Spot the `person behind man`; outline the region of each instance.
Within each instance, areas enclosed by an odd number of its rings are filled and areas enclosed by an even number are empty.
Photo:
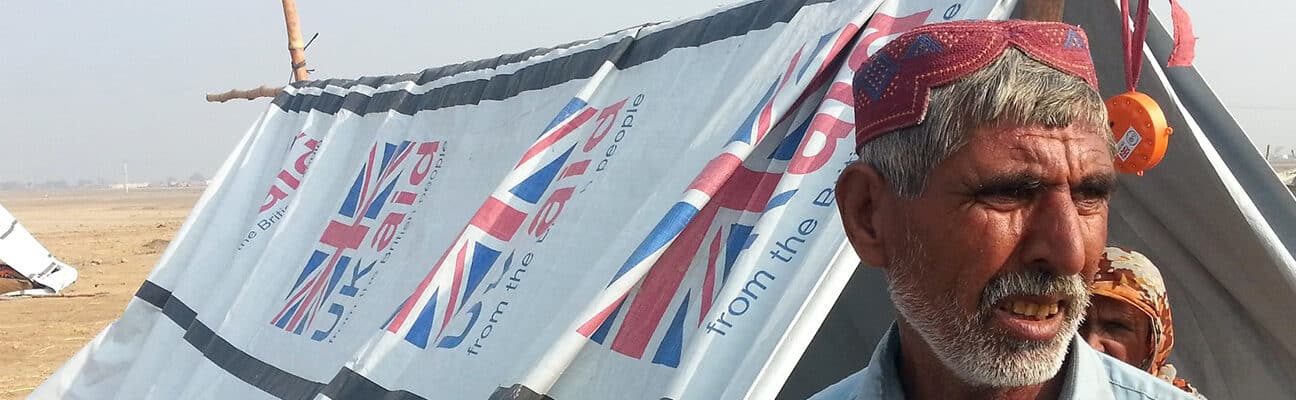
[[[1098,271],[1091,286],[1092,300],[1085,320],[1079,328],[1079,334],[1095,349],[1148,372],[1201,399],[1206,398],[1182,378],[1177,377],[1177,370],[1167,362],[1174,343],[1174,333],[1168,296],[1163,279],[1157,268],[1147,257],[1137,252],[1116,247],[1107,247],[1099,264]]]
[[[883,268],[898,318],[877,346],[867,367],[815,395],[812,399],[1178,399],[1186,394],[1146,373],[1091,349],[1074,335],[1090,302],[1088,286],[1106,242],[1108,199],[1115,186],[1112,141],[1084,33],[1080,28],[1059,23],[1011,21],[933,23],[901,35],[874,54],[854,76],[857,151],[861,160],[844,169],[835,190],[847,239],[865,264]]]

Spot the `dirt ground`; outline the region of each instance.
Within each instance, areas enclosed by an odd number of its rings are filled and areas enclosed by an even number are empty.
[[[23,398],[99,332],[120,315],[194,205],[201,193],[199,189],[160,190],[53,192],[0,192],[0,201],[57,258],[77,268],[80,274],[78,281],[57,297],[0,300],[0,400]]]

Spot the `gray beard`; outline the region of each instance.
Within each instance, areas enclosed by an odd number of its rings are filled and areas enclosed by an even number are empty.
[[[1061,276],[1039,270],[1031,269],[998,276],[985,286],[975,315],[966,315],[946,302],[937,303],[921,294],[920,283],[928,269],[923,266],[927,253],[915,237],[909,235],[906,252],[888,268],[891,299],[900,315],[919,334],[943,365],[973,387],[1004,388],[1028,386],[1046,382],[1058,373],[1068,352],[1068,346],[1075,334],[1089,305],[1089,290],[1079,275]],[[1059,295],[1066,299],[1064,327],[1055,337],[1045,341],[1033,341],[1016,338],[991,325],[995,303],[1011,295]]]

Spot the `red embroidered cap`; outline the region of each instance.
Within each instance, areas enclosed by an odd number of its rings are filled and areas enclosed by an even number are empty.
[[[903,34],[886,45],[868,59],[853,78],[855,120],[856,124],[856,149],[873,138],[893,131],[922,123],[926,116],[931,88],[951,83],[988,65],[996,59],[1011,45],[1036,60],[1057,70],[1079,77],[1097,91],[1097,79],[1085,34],[1081,28],[1063,23],[1009,20],[1005,21],[962,21],[924,25]]]

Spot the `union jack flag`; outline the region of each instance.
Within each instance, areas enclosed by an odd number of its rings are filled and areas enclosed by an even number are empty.
[[[318,310],[328,303],[348,269],[361,270],[365,262],[344,254],[347,249],[358,249],[369,235],[372,224],[379,221],[384,207],[391,203],[413,204],[416,194],[409,192],[395,190],[403,174],[403,164],[417,147],[413,142],[405,141],[398,144],[384,143],[374,145],[337,213],[329,223],[320,239],[325,249],[315,249],[285,299],[286,303],[271,321],[274,326],[299,335],[313,322]],[[339,291],[354,297],[355,288],[348,286]],[[372,260],[367,266],[374,266]]]
[[[726,153],[713,160],[690,186],[684,200],[674,206],[640,245],[613,278],[609,288],[620,282],[628,271],[649,262],[650,255],[660,254],[640,283],[631,291],[625,293],[584,323],[577,331],[602,345],[611,336],[611,350],[635,358],[643,358],[650,345],[655,348],[651,362],[672,367],[678,366],[684,342],[686,324],[701,325],[741,252],[749,247],[755,236],[752,232],[755,220],[768,210],[785,204],[796,191],[789,191],[775,196],[773,192],[783,174],[754,171],[745,167],[736,156]],[[672,310],[673,314],[669,319],[663,318]]]
[[[537,140],[520,158],[519,162],[470,220],[459,236],[385,325],[383,329],[420,348],[433,344],[442,348],[453,348],[459,345],[466,332],[445,332],[460,315],[470,319],[464,324],[469,328],[480,314],[480,302],[469,306],[474,296],[488,292],[498,285],[513,263],[511,241],[527,219],[544,209],[541,201],[548,192],[551,198],[559,195],[559,191],[550,191],[551,185],[563,177],[584,174],[591,164],[588,159],[576,161],[576,156],[581,150],[589,152],[590,143],[580,149],[581,138],[573,134],[596,117],[610,121],[625,100],[604,108],[602,114],[585,100],[591,93],[585,91],[568,102],[556,116]],[[528,233],[542,236],[548,225],[537,216],[528,227]],[[497,279],[483,288],[482,283],[497,264],[502,268]],[[563,196],[571,196],[570,190],[560,189]]]

